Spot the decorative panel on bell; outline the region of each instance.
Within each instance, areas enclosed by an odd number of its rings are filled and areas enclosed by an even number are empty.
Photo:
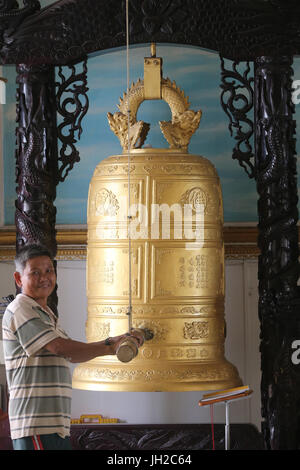
[[[87,255],[88,267],[87,276],[88,294],[89,298],[97,297],[99,301],[103,301],[110,298],[112,301],[128,299],[129,273],[127,268],[129,251],[128,246],[123,243],[117,244],[97,243],[88,247]],[[135,299],[142,299],[143,281],[142,273],[144,269],[143,246],[135,246],[132,252],[132,273],[131,271],[133,289],[132,294]]]
[[[208,248],[210,247],[201,247],[194,241],[195,247],[192,247],[192,241],[188,250],[184,244],[177,245],[173,245],[152,244],[151,267],[151,299],[161,298],[162,297],[166,300],[170,298],[183,299],[210,297],[217,299],[224,294],[224,284],[223,279],[224,267],[223,246]]]

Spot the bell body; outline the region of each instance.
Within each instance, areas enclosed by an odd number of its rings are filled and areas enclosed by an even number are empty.
[[[137,328],[146,328],[152,331],[153,338],[145,342],[133,359],[128,362],[120,362],[117,356],[98,357],[75,368],[72,387],[91,390],[132,391],[181,391],[214,390],[235,387],[242,384],[236,368],[224,358],[225,327],[224,310],[224,259],[222,194],[218,175],[214,167],[206,158],[171,149],[139,149],[130,151],[130,166],[126,153],[105,159],[96,168],[90,184],[88,206],[87,283],[88,315],[86,325],[86,338],[89,343],[128,332],[128,314],[129,292],[132,297],[132,327]],[[128,205],[132,219],[128,219]],[[130,245],[128,234],[128,222],[130,233]]]

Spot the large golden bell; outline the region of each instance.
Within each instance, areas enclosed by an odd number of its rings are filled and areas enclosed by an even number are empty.
[[[89,390],[132,391],[183,391],[214,390],[235,387],[242,384],[236,368],[224,358],[225,327],[224,312],[224,259],[222,194],[218,175],[213,165],[204,157],[187,154],[187,147],[190,137],[199,125],[201,112],[190,111],[188,101],[174,83],[162,78],[160,92],[172,110],[172,123],[161,122],[160,126],[170,145],[170,149],[135,148],[142,145],[149,126],[141,121],[136,123],[136,112],[140,102],[147,98],[146,84],[139,80],[121,100],[120,112],[108,116],[111,127],[120,139],[124,154],[108,157],[96,167],[89,189],[88,210],[87,282],[88,314],[86,325],[87,342],[94,342],[128,331],[128,298],[132,298],[131,322],[133,327],[151,330],[153,338],[145,342],[134,359],[127,363],[120,362],[116,356],[99,357],[75,368],[72,387]],[[130,128],[128,133],[126,110],[130,105]],[[130,219],[128,219],[128,201],[130,201]]]

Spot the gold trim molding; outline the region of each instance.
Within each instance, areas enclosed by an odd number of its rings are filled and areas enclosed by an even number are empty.
[[[225,248],[225,259],[255,259],[259,254],[259,250],[257,246],[257,227],[251,226],[225,226],[223,231]],[[57,229],[57,242],[58,246],[57,257],[58,260],[86,260],[87,229]],[[5,227],[0,229],[0,261],[12,260],[15,255],[15,247],[16,233],[14,229],[6,229]]]
[[[223,228],[223,232],[225,251],[225,259],[256,259],[259,255],[260,251],[257,245],[258,230],[256,226],[226,226]]]

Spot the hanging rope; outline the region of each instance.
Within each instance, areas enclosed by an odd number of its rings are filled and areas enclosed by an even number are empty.
[[[129,283],[128,287],[129,291],[129,302],[127,316],[128,314],[128,326],[130,331],[132,327],[132,296],[131,261],[131,240],[130,225],[131,218],[130,211],[131,199],[130,176],[130,106],[129,97],[130,81],[130,77],[129,70],[130,72],[129,55],[129,0],[126,0],[126,58],[127,80],[127,91],[128,103],[127,107],[128,127],[128,187],[128,207],[127,211],[128,241],[128,271]]]

